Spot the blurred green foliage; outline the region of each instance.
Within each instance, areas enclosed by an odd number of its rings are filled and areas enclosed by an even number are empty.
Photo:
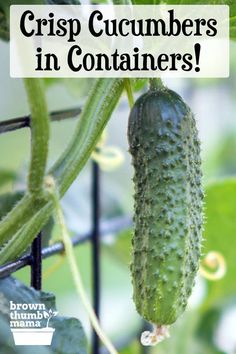
[[[235,255],[236,245],[236,205],[235,201],[236,191],[236,179],[234,178],[211,183],[206,189],[205,206],[205,216],[206,218],[203,247],[203,253],[205,254],[213,250],[221,253],[225,258],[227,266],[227,271],[225,276],[221,280],[208,282],[208,294],[204,304],[205,307],[209,307],[224,300],[228,296],[236,295],[236,283],[235,279],[236,269]]]
[[[134,0],[133,3],[136,4],[152,4],[159,5],[163,4],[174,5],[228,5],[230,9],[230,36],[232,40],[236,40],[236,24],[235,20],[236,16],[236,5],[235,0]]]
[[[235,160],[236,152],[236,135],[234,131],[230,131],[223,135],[221,139],[219,145],[215,146],[214,150],[209,158],[207,162],[207,171],[208,175],[212,175],[216,177],[235,176],[236,174],[236,158]]]

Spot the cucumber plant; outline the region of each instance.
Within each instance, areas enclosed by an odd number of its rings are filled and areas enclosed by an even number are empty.
[[[148,321],[156,325],[156,331],[151,340],[152,344],[168,335],[167,326],[175,322],[184,310],[192,290],[198,266],[201,246],[202,212],[202,203],[200,147],[194,117],[190,109],[176,93],[162,86],[160,81],[151,80],[151,88],[135,102],[130,115],[128,127],[128,136],[135,172],[134,177],[135,195],[134,230],[131,271],[134,290],[134,300],[138,312]],[[47,221],[55,208],[55,200],[47,187],[48,175],[55,184],[58,198],[62,197],[78,175],[91,155],[125,87],[132,106],[132,86],[129,80],[115,79],[100,79],[96,80],[87,99],[73,136],[66,149],[52,167],[47,171],[48,146],[50,137],[50,127],[44,88],[41,79],[24,79],[31,112],[31,157],[28,178],[27,189],[24,195],[8,214],[3,217],[0,223],[0,265],[19,257],[28,247]],[[0,17],[6,9],[0,6]],[[4,23],[4,37],[6,32],[6,23]]]
[[[150,91],[139,98],[132,109],[129,121],[129,135],[130,151],[133,156],[135,192],[135,232],[133,242],[133,262],[131,267],[134,289],[134,299],[138,311],[144,318],[158,326],[158,339],[165,336],[164,326],[172,324],[184,310],[191,292],[198,265],[200,250],[202,215],[202,205],[200,149],[194,118],[189,108],[177,94],[165,88],[152,85]],[[50,194],[45,187],[44,180],[48,174],[53,177],[57,186],[59,197],[63,196],[90,156],[123,90],[125,83],[120,79],[100,79],[95,82],[84,108],[72,140],[58,161],[46,173],[49,133],[49,123],[43,87],[39,79],[27,79],[25,83],[30,103],[32,136],[31,143],[31,159],[29,171],[27,191],[21,200],[0,222],[1,264],[17,258],[29,245],[51,215],[54,205]]]

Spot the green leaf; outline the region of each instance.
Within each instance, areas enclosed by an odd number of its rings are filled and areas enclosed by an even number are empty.
[[[87,348],[87,341],[81,323],[75,318],[56,317],[50,322],[55,329],[55,334],[53,338],[52,344],[53,352],[57,354],[87,354],[86,346]]]
[[[235,177],[230,179],[223,180],[210,184],[206,189],[206,195],[205,199],[206,205],[206,210],[205,212],[206,216],[205,233],[204,231],[205,240],[203,246],[203,251],[205,255],[210,251],[216,251],[221,253],[225,258],[227,266],[227,271],[225,277],[217,281],[208,281],[208,295],[204,306],[209,306],[220,301],[226,296],[236,294],[236,283],[235,281],[236,267],[235,257],[236,243],[236,181]]]
[[[29,304],[36,303],[38,304],[43,303],[47,309],[51,309],[55,312],[55,299],[54,294],[36,291],[32,288],[26,286],[17,280],[11,277],[0,280],[0,338],[1,352],[3,353],[2,348],[6,347],[8,351],[4,351],[4,354],[16,354],[20,353],[28,354],[32,353],[39,354],[87,354],[87,341],[83,329],[79,320],[75,318],[67,318],[58,316],[53,318],[50,322],[50,324],[55,330],[53,337],[52,345],[48,349],[42,346],[31,346],[29,353],[26,346],[21,347],[23,351],[12,351],[17,347],[15,347],[9,325],[10,318],[9,311],[9,302],[12,301],[20,304],[24,303]]]
[[[0,317],[0,343],[1,353],[8,354],[32,354],[32,346],[15,346],[12,340],[12,335],[9,329],[9,324],[6,320],[6,319],[1,316]],[[48,349],[46,347],[38,346],[39,347],[34,347],[34,349],[33,354],[52,354],[52,352]]]

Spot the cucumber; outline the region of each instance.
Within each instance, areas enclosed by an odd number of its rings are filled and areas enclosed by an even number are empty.
[[[134,105],[130,114],[128,126],[128,141],[134,169],[134,232],[132,240],[132,256],[131,271],[133,287],[133,297],[138,313],[146,320],[158,326],[169,325],[175,322],[185,309],[194,284],[194,280],[198,269],[201,250],[202,216],[202,205],[203,193],[201,183],[202,176],[200,152],[200,144],[194,116],[190,109],[178,94],[162,86],[153,88],[138,99]]]

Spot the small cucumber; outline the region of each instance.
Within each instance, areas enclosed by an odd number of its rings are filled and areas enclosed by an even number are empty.
[[[192,290],[199,263],[201,244],[202,218],[202,202],[203,194],[201,184],[202,173],[201,169],[200,146],[194,117],[190,109],[178,94],[164,87],[153,89],[141,96],[134,105],[129,118],[128,133],[129,144],[134,170],[134,233],[132,241],[132,260],[131,269],[134,292],[133,297],[138,313],[148,321],[159,326],[172,324],[184,310]]]

